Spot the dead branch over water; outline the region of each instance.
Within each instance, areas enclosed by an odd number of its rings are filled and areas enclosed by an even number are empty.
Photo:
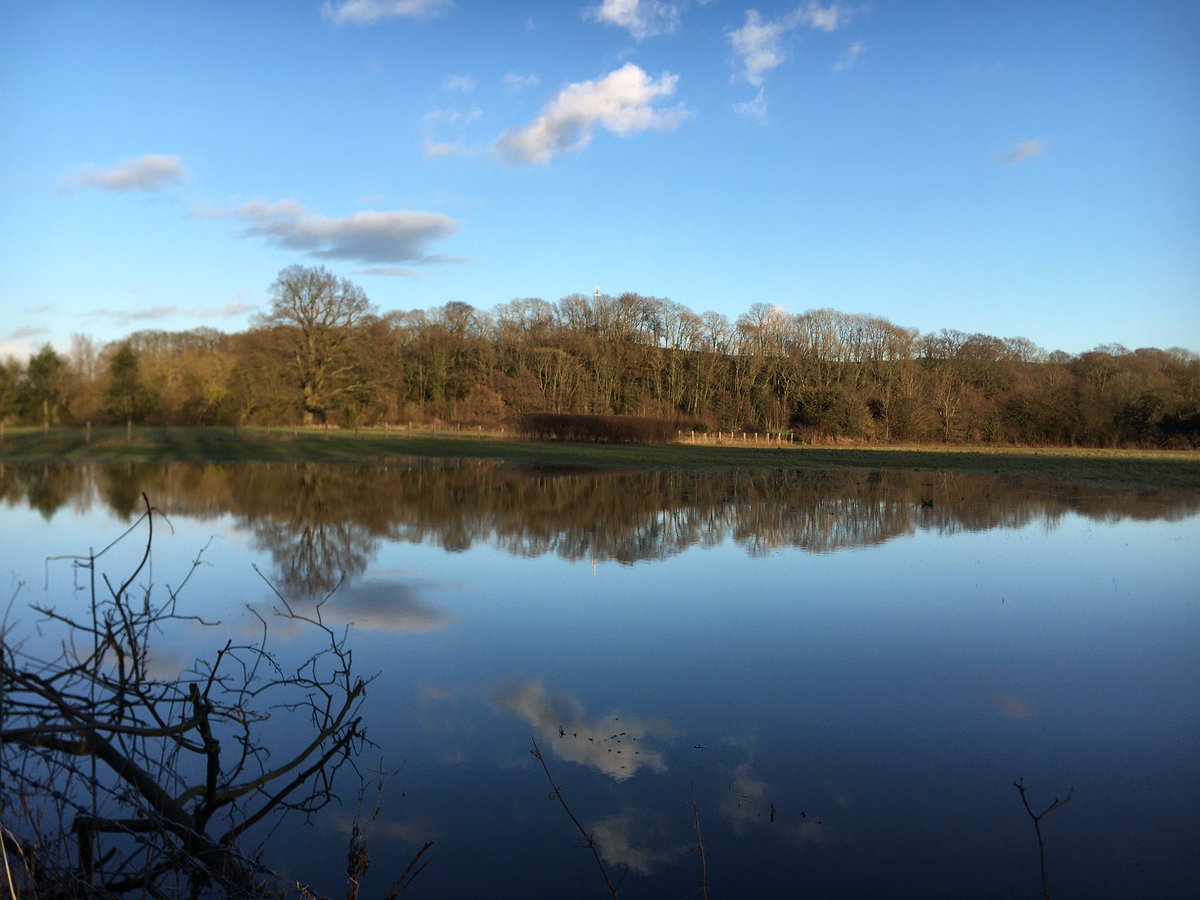
[[[1071,801],[1075,792],[1073,786],[1069,791],[1065,799],[1056,798],[1039,813],[1034,813],[1028,799],[1026,787],[1022,777],[1013,782],[1019,793],[1025,809],[1033,822],[1038,844],[1042,890],[1042,895],[1046,900],[1050,900],[1045,853],[1045,847],[1041,827],[1041,821],[1051,813],[1061,808]]]
[[[158,512],[143,495],[144,512],[125,537],[145,527],[146,545],[132,573],[117,586],[98,570],[101,559],[114,545],[71,561],[87,578],[90,609],[83,615],[47,607],[33,607],[60,635],[56,648],[32,650],[30,639],[15,640],[5,618],[0,666],[5,691],[0,696],[0,797],[6,829],[6,866],[12,894],[99,896],[219,891],[231,896],[256,896],[289,884],[240,847],[240,840],[257,824],[291,811],[308,817],[333,800],[337,772],[353,762],[365,739],[358,713],[367,682],[353,674],[346,639],[323,623],[320,603],[312,614],[300,614],[277,592],[283,607],[275,615],[302,626],[318,640],[315,651],[290,668],[267,646],[268,624],[260,615],[261,637],[253,642],[227,640],[211,661],[200,660],[176,679],[154,675],[149,645],[161,630],[179,622],[213,626],[186,612],[179,593],[202,560],[198,556],[181,585],[162,598],[150,586],[133,587],[146,574]],[[299,748],[271,739],[263,725],[274,714],[300,715],[310,730]]]

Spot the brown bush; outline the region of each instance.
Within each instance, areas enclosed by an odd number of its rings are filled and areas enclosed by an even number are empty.
[[[520,418],[519,427],[523,434],[533,439],[587,442],[620,443],[664,443],[675,439],[680,425],[674,420],[653,417],[624,415],[594,415],[547,413],[526,413]]]

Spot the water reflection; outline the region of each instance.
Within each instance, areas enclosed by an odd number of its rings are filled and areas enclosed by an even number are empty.
[[[560,693],[550,693],[540,682],[503,683],[490,698],[493,706],[499,713],[515,716],[529,725],[542,747],[561,759],[583,765],[621,782],[633,777],[643,767],[660,774],[667,771],[666,757],[661,751],[647,744],[646,738],[671,739],[676,732],[666,720],[641,718],[615,713],[590,719],[579,700]]]
[[[198,517],[231,515],[275,561],[277,583],[292,596],[316,596],[363,575],[381,540],[427,543],[457,553],[485,543],[512,554],[627,564],[668,558],[696,546],[715,546],[729,539],[756,557],[788,547],[821,554],[876,545],[922,531],[943,535],[1023,526],[1039,520],[1049,529],[1070,513],[1102,521],[1180,519],[1200,510],[1197,494],[1165,491],[1117,492],[1096,486],[1040,484],[991,476],[893,472],[857,473],[722,470],[706,473],[642,471],[556,472],[488,461],[417,462],[388,468],[305,464],[158,464],[0,466],[0,499],[33,507],[48,519],[68,503],[79,513],[100,502],[121,517],[134,513],[143,490],[166,512]]]
[[[194,584],[200,607],[234,627],[261,627],[241,606],[279,602],[249,569],[257,564],[304,614],[319,605],[324,621],[352,634],[356,666],[376,674],[365,713],[384,768],[399,768],[371,834],[373,859],[407,860],[430,837],[442,855],[418,889],[431,896],[552,896],[594,893],[592,865],[527,751],[534,737],[609,866],[636,874],[622,883],[622,897],[688,896],[700,882],[691,796],[697,797],[714,896],[1019,896],[1036,888],[1037,851],[1011,783],[1023,775],[1048,799],[1075,784],[1081,798],[1052,823],[1052,864],[1064,896],[1191,896],[1198,875],[1187,840],[1197,832],[1197,681],[1199,614],[1193,582],[1200,500],[1195,494],[1135,493],[927,473],[712,472],[561,472],[484,462],[414,463],[384,469],[290,465],[0,466],[0,495],[12,509],[12,566],[62,549],[74,514],[88,539],[144,490],[179,529],[161,555],[156,581],[175,581],[174,563],[216,532],[212,568]],[[298,847],[296,871],[331,873],[323,893],[336,894],[351,818],[345,809],[315,823],[329,840],[281,831],[281,847]],[[272,621],[271,638],[281,658],[308,652],[302,638]],[[200,642],[163,646],[163,669],[183,666]],[[380,896],[397,873],[379,864],[376,884],[363,895]]]

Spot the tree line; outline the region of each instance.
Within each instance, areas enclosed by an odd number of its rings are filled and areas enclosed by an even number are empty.
[[[817,309],[796,314],[759,302],[734,319],[713,311],[698,314],[677,301],[632,293],[565,296],[556,303],[537,298],[516,299],[485,312],[458,300],[427,310],[379,312],[360,287],[319,267],[286,267],[270,289],[271,305],[246,331],[228,334],[207,327],[175,332],[146,330],[106,345],[77,334],[64,354],[47,345],[23,364],[11,359],[0,364],[0,421],[31,424],[126,423],[172,425],[331,425],[347,427],[414,423],[501,427],[533,412],[651,416],[689,422],[689,428],[790,434],[803,441],[918,442],[1167,447],[1200,447],[1200,355],[1181,348],[1131,350],[1112,343],[1077,355],[1045,351],[1024,337],[1002,338],[947,329],[926,335],[878,316]]]

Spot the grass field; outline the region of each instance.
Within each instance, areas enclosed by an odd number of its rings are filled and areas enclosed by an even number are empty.
[[[1040,476],[1060,480],[1101,482],[1148,487],[1200,489],[1200,452],[1040,448],[766,445],[735,441],[714,444],[626,445],[539,443],[481,434],[365,429],[360,432],[251,428],[143,428],[127,436],[125,428],[49,428],[7,428],[0,443],[0,462],[44,463],[55,461],[264,461],[387,464],[405,457],[493,458],[541,465],[606,468],[638,467],[699,469],[731,466],[742,467],[930,470]]]

